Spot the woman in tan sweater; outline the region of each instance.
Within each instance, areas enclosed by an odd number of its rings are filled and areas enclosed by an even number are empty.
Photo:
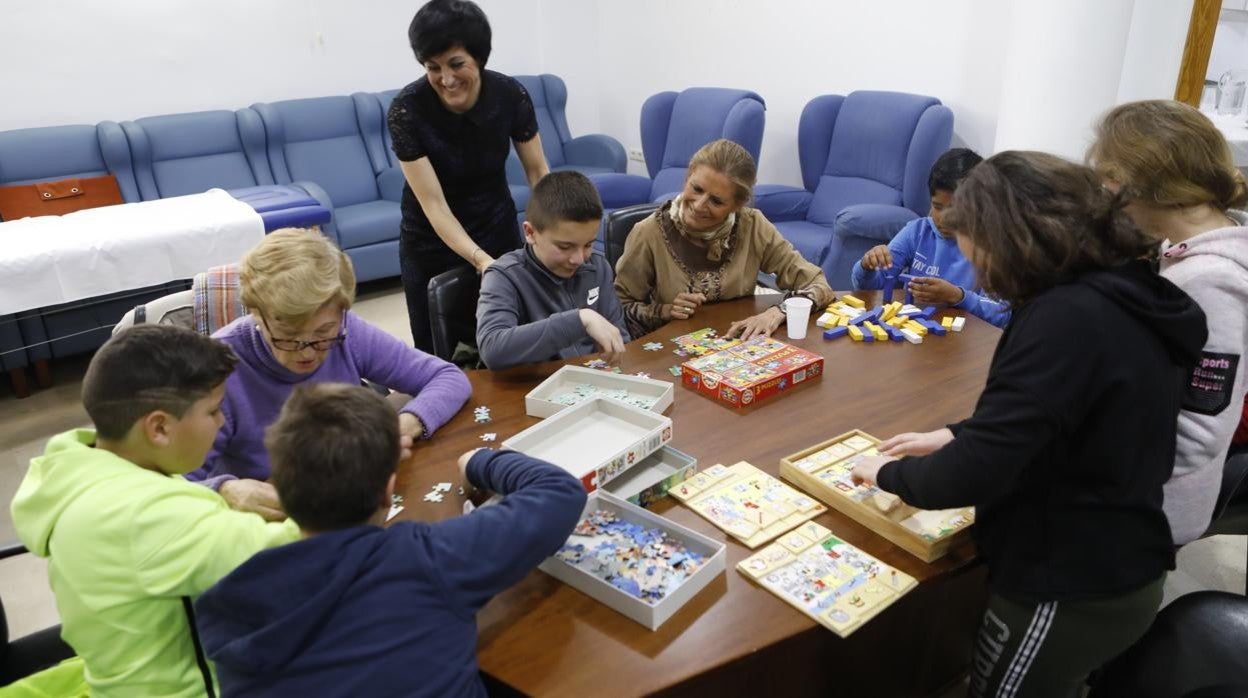
[[[703,146],[691,159],[682,193],[635,226],[626,241],[624,252],[617,265],[615,285],[632,337],[640,337],[671,321],[691,318],[702,304],[753,295],[759,272],[776,274],[777,285],[791,294],[809,297],[819,309],[834,300],[832,292],[820,268],[804,259],[759,211],[748,207],[756,177],[756,165],[747,151],[732,141],[721,139]],[[777,305],[761,313],[733,322],[726,336],[750,337],[771,334],[785,318]]]

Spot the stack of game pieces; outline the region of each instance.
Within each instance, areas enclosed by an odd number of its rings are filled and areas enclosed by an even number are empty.
[[[829,306],[826,311],[817,321],[818,326],[826,328],[823,337],[830,340],[848,335],[853,341],[866,343],[890,341],[898,342],[907,341],[913,344],[920,344],[929,333],[938,336],[943,336],[949,331],[961,331],[965,321],[965,317],[945,317],[939,322],[931,320],[937,309],[931,306],[922,309],[899,301],[894,301],[868,310],[862,300],[847,294],[836,303]]]
[[[704,559],[657,528],[648,529],[621,519],[613,512],[599,510],[589,514],[577,525],[568,541],[555,555],[557,559],[590,573],[632,596],[652,604],[660,601],[696,572],[703,565]]]

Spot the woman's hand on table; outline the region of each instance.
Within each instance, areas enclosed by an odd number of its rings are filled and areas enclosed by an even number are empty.
[[[615,363],[626,350],[621,332],[616,326],[596,311],[588,308],[579,309],[580,318],[587,334],[592,338],[599,348],[604,360],[609,363]]]
[[[784,321],[785,316],[778,306],[773,306],[760,313],[732,323],[724,335],[729,338],[739,336],[743,340],[747,340],[757,336],[770,336],[780,325]]]
[[[887,463],[898,459],[890,456],[881,456],[880,455],[863,457],[854,467],[852,473],[853,481],[857,484],[866,483],[872,485],[876,485],[879,470]]]
[[[401,450],[400,459],[405,460],[411,456],[411,451],[415,443],[424,433],[423,423],[413,414],[406,412],[400,412],[398,416],[400,437],[400,444]]]
[[[886,455],[895,457],[908,456],[920,456],[927,455],[939,449],[954,439],[952,432],[947,427],[933,431],[922,433],[909,432],[896,435],[882,442],[879,447],[879,452]]]
[[[682,292],[677,294],[672,303],[663,305],[661,312],[663,321],[683,320],[691,318],[698,308],[707,300],[703,293]]]
[[[256,513],[269,521],[283,521],[287,518],[273,485],[267,482],[251,479],[236,479],[223,482],[218,489],[218,493],[226,501],[230,508],[238,511]]]

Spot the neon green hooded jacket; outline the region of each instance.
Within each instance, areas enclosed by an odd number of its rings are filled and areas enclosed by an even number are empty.
[[[209,488],[142,468],[110,452],[93,448],[96,432],[85,429],[61,433],[50,440],[42,456],[34,458],[10,508],[20,541],[34,554],[49,558],[50,581],[62,621],[62,637],[85,661],[87,681],[94,696],[204,696],[211,669],[205,659],[201,665],[188,614],[191,601],[256,552],[298,539],[299,532],[292,520],[282,524],[266,523],[259,515],[230,510],[223,499]]]

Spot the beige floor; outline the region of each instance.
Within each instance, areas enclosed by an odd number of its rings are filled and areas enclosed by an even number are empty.
[[[16,400],[7,384],[0,385],[0,494],[6,502],[10,500],[26,470],[29,459],[40,452],[47,437],[64,430],[86,424],[87,420],[78,400],[80,381],[87,362],[83,359],[58,362],[54,368],[55,387],[37,391],[28,399]],[[1244,593],[1247,538],[1242,536],[1218,536],[1188,545],[1179,553],[1179,567],[1166,581],[1166,600],[1200,589],[1222,589]],[[0,597],[9,616],[10,635],[16,637],[57,622],[56,610],[47,584],[45,563],[28,554],[0,562]],[[404,299],[396,280],[362,286],[356,309],[363,317],[405,341],[410,341]],[[0,542],[15,539],[7,508],[0,517]]]

